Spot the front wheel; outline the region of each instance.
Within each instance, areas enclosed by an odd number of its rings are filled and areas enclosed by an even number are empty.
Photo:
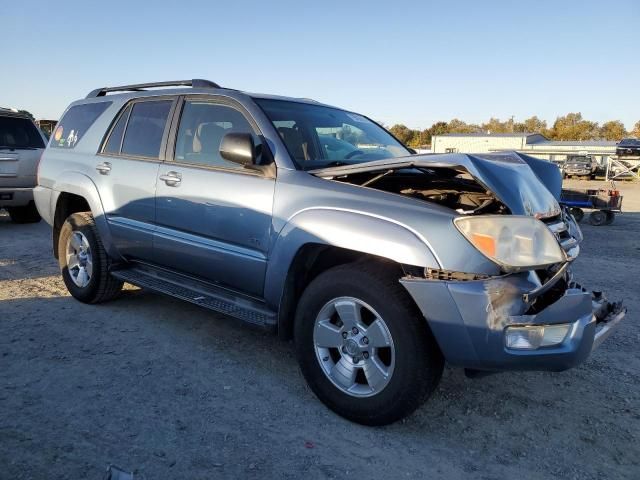
[[[580,208],[576,207],[572,207],[570,210],[571,215],[572,215],[577,223],[581,222],[584,216],[584,211]]]
[[[382,425],[394,422],[410,414],[424,402],[436,388],[443,370],[443,358],[426,322],[394,274],[383,266],[358,262],[333,268],[319,275],[305,290],[299,303],[295,323],[295,340],[297,355],[302,372],[314,393],[331,409],[350,420],[367,425]]]
[[[86,211],[70,215],[62,226],[58,242],[58,258],[63,280],[68,290],[74,298],[85,303],[100,303],[116,297],[121,291],[123,283],[110,275],[108,271],[109,261],[101,241],[92,215]]]

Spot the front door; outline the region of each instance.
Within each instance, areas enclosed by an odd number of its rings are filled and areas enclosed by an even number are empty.
[[[219,153],[220,142],[226,133],[252,133],[256,144],[261,144],[261,138],[248,119],[248,114],[235,104],[202,99],[186,99],[183,104],[175,141],[174,155],[167,154],[168,160],[160,166],[156,192],[156,230],[154,234],[154,263],[256,296],[262,296],[269,243],[272,230],[272,209],[275,180],[258,171],[224,160]]]

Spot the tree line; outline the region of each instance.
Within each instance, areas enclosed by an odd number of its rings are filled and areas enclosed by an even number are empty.
[[[430,145],[433,136],[452,133],[540,133],[552,140],[603,140],[618,141],[629,136],[640,138],[640,121],[637,122],[631,131],[627,131],[623,123],[618,120],[608,121],[602,124],[584,119],[579,112],[558,117],[550,128],[546,122],[535,116],[529,118],[521,122],[516,122],[513,118],[503,121],[497,118],[490,118],[487,122],[480,124],[467,123],[455,118],[448,122],[440,121],[425,130],[413,130],[402,124],[393,125],[389,130],[401,141],[408,146],[415,147]]]

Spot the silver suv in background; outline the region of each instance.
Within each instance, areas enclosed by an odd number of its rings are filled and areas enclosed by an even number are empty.
[[[58,125],[43,156],[35,198],[40,213],[53,228],[53,249],[69,292],[81,302],[96,303],[116,298],[124,281],[161,292],[278,332],[284,338],[293,338],[301,370],[314,393],[337,413],[363,424],[386,424],[408,415],[435,390],[446,362],[473,372],[532,369],[560,371],[583,362],[625,316],[625,308],[579,286],[570,270],[579,253],[582,234],[576,222],[558,204],[562,180],[556,165],[518,153],[414,155],[389,132],[365,116],[311,100],[249,93],[223,88],[204,79],[102,88],[71,104]]]
[[[36,184],[37,167],[47,140],[29,116],[12,109],[0,108],[0,207],[7,210],[12,220],[17,223],[28,223],[41,221],[33,199],[33,189]]]

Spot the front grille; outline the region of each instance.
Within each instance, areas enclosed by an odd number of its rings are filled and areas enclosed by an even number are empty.
[[[579,252],[579,241],[571,235],[569,223],[571,220],[567,218],[568,213],[563,211],[560,215],[543,220],[544,222],[554,235],[558,241],[561,247],[566,253],[569,260],[572,260],[576,258]]]

